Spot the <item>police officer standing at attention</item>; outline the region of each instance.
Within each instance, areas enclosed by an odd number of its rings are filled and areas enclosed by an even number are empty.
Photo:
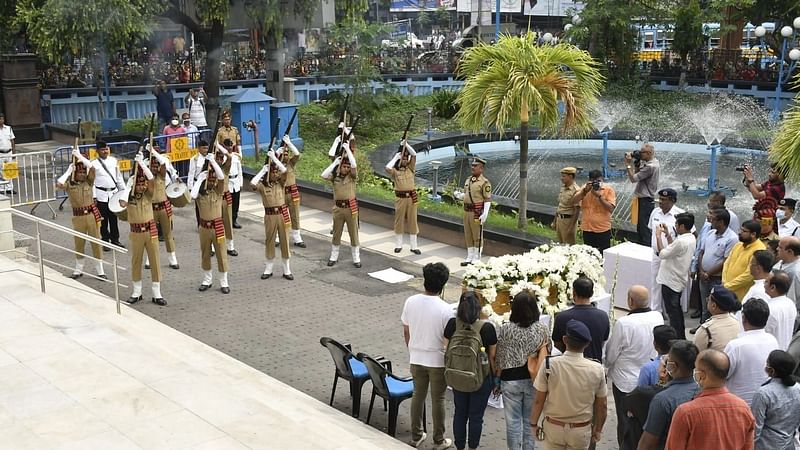
[[[471,165],[471,175],[466,181],[464,187],[464,219],[463,217],[467,256],[460,266],[466,266],[475,262],[480,261],[483,236],[483,227],[487,219],[491,204],[491,184],[488,179],[483,176],[486,161],[479,157],[475,157]]]
[[[232,144],[236,146],[239,152],[241,153],[241,136],[238,128],[231,125],[231,113],[229,109],[222,112],[221,120],[222,124],[218,131],[216,143],[223,144],[226,140],[230,140]]]
[[[534,436],[540,436],[543,431],[547,448],[588,449],[591,443],[599,441],[607,415],[607,388],[603,366],[598,362],[585,358],[582,353],[591,341],[591,333],[583,322],[573,319],[567,323],[564,341],[566,352],[561,356],[549,356],[541,366],[534,383],[536,393],[531,413],[530,422]],[[539,419],[543,414],[544,420],[540,426]]]
[[[418,247],[417,198],[417,192],[415,186],[416,151],[404,140],[400,143],[403,151],[397,152],[384,168],[393,181],[396,196],[395,201],[395,218],[394,223],[395,243],[394,252],[399,254],[402,249],[403,237],[404,232],[409,233],[410,249],[412,253],[422,254]]]
[[[579,188],[575,181],[577,169],[573,167],[565,167],[560,172],[562,185],[558,199],[558,203],[554,225],[557,235],[558,242],[569,244],[576,244],[576,226],[578,218],[579,206],[573,200]]]
[[[110,151],[106,143],[98,140],[95,145],[98,157],[91,162],[95,170],[94,187],[94,195],[102,217],[101,227],[100,231],[102,240],[106,241],[124,248],[124,247],[119,241],[118,217],[108,208],[108,203],[111,197],[117,190],[124,189],[124,179],[118,167],[118,162],[116,158],[110,155]],[[109,248],[104,247],[104,251],[109,251]]]

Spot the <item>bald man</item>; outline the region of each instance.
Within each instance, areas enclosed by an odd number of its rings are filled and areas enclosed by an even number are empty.
[[[616,321],[611,336],[606,345],[606,356],[604,364],[608,370],[608,377],[612,382],[612,391],[616,405],[617,417],[617,437],[619,448],[628,448],[623,445],[628,437],[628,422],[626,413],[628,409],[624,404],[626,395],[634,390],[638,383],[638,376],[640,368],[658,355],[652,343],[654,339],[653,330],[656,326],[664,324],[663,318],[660,312],[650,310],[649,305],[648,289],[641,285],[634,285],[629,289],[627,302],[630,313]],[[684,339],[683,335],[677,338]]]
[[[699,353],[696,359],[693,377],[702,390],[692,401],[679,405],[673,416],[665,448],[672,450],[707,448],[711,442],[715,448],[726,449],[753,449],[755,420],[750,408],[744,400],[728,392],[725,383],[731,365],[726,354],[717,350],[709,349]]]

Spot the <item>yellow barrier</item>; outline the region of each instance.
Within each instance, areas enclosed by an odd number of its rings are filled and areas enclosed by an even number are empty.
[[[18,164],[15,160],[11,162],[5,162],[2,166],[2,170],[3,178],[7,180],[13,179],[17,179],[19,176],[19,169]]]
[[[170,153],[164,154],[169,158],[171,162],[185,161],[190,159],[199,152],[195,149],[186,148],[182,150],[178,150],[173,145],[173,149]]]

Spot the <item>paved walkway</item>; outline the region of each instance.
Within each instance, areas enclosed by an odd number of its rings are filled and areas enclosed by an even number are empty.
[[[264,259],[264,235],[260,202],[254,193],[247,192],[242,195],[240,221],[245,228],[236,231],[235,242],[240,255],[231,259],[231,295],[222,295],[217,288],[201,293],[197,290],[201,277],[198,242],[192,208],[176,209],[174,218],[180,270],[169,269],[162,249],[163,294],[170,304],[165,309],[144,301],[133,308],[305,393],[327,405],[333,376],[333,365],[328,353],[319,344],[319,337],[328,336],[352,344],[354,351],[385,356],[393,361],[396,373],[408,376],[408,359],[399,318],[405,298],[421,291],[421,265],[431,261],[444,261],[457,275],[462,269],[459,265],[465,250],[420,238],[422,255],[412,255],[405,246],[399,257],[393,253],[392,231],[362,222],[361,237],[365,249],[362,253],[363,269],[356,269],[350,263],[350,253],[343,244],[339,264],[331,268],[326,266],[330,248],[330,212],[304,209],[300,217],[307,249],[293,248],[292,269],[296,279],[288,282],[278,276],[268,280],[260,280]],[[502,411],[489,408],[485,417],[482,448],[497,449],[505,448],[505,425]],[[389,267],[416,275],[410,282],[392,285],[368,277],[367,273]],[[409,401],[401,404],[397,437],[401,442],[410,439]],[[340,381],[333,407],[345,412],[351,411],[347,386]],[[615,425],[612,403],[601,449],[614,449]],[[456,302],[461,291],[459,280],[453,279],[443,294],[447,301]],[[386,431],[387,415],[380,407],[372,414],[371,426]],[[57,249],[47,248],[46,257],[71,265],[71,256]],[[109,286],[84,277],[84,283],[108,295],[114,295]],[[452,397],[447,396],[447,435],[451,436]],[[361,419],[365,418],[369,400],[369,388],[362,394]],[[46,238],[71,247],[71,240],[47,233]],[[59,214],[56,222],[69,226],[68,214]],[[148,276],[145,272],[144,297],[150,299]],[[122,272],[121,278],[127,282],[129,276]],[[122,241],[127,244],[127,233],[123,233]],[[276,267],[276,276],[281,274],[280,267]],[[284,408],[291,409],[293,404],[287,403]]]

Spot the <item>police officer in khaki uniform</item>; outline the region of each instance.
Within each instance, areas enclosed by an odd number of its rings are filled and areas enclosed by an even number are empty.
[[[402,249],[403,237],[404,232],[408,232],[411,252],[419,255],[421,252],[418,248],[418,239],[417,205],[418,201],[415,181],[416,151],[404,140],[401,144],[403,150],[396,153],[384,168],[390,176],[394,184],[395,194],[395,219],[394,223],[395,243],[394,253],[400,253]]]
[[[723,351],[730,340],[737,338],[741,330],[741,322],[733,315],[743,308],[733,292],[721,286],[714,286],[707,300],[707,308],[712,317],[700,325],[695,334],[694,341],[699,350],[711,349]]]
[[[206,291],[212,286],[213,278],[211,267],[212,246],[225,245],[225,233],[222,216],[224,200],[223,195],[225,187],[223,170],[217,162],[213,154],[207,154],[204,170],[198,177],[192,189],[191,196],[195,200],[199,214],[199,232],[202,260],[201,265],[204,275],[199,290]],[[228,282],[228,259],[226,253],[217,250],[216,255],[219,270],[221,293],[226,294],[230,293],[230,288]]]
[[[72,154],[74,162],[69,166],[67,170],[57,181],[57,188],[65,190],[68,196],[73,212],[72,224],[74,230],[96,238],[100,239],[100,224],[102,217],[94,201],[93,194],[93,189],[95,170],[90,161],[75,148]],[[85,247],[85,239],[74,236],[75,259],[75,268],[70,278],[77,279],[83,275]],[[102,261],[102,250],[100,245],[91,243],[96,265],[97,275],[102,278],[106,278]]]
[[[241,153],[241,136],[238,128],[231,125],[231,113],[229,109],[222,112],[221,121],[222,123],[218,131],[217,136],[216,143],[223,144],[226,140],[230,140],[232,144],[237,146],[238,151]]]
[[[142,299],[142,274],[143,256],[146,251],[151,262],[152,294],[152,302],[164,307],[167,303],[160,292],[160,283],[161,275],[159,261],[157,230],[153,212],[152,197],[154,188],[153,173],[145,162],[141,152],[134,157],[137,168],[135,176],[129,180],[130,190],[127,202],[123,200],[119,203],[126,208],[128,221],[130,226],[130,237],[131,268],[133,292],[127,303],[134,304]]]
[[[573,319],[566,324],[566,333],[563,339],[566,349],[563,355],[554,357],[548,356],[540,368],[534,382],[536,393],[530,419],[533,435],[537,437],[542,427],[547,449],[588,449],[591,443],[599,441],[607,415],[607,388],[603,366],[599,362],[585,358],[582,353],[591,341],[591,333],[583,322]],[[544,418],[540,425],[539,419],[543,414]]]
[[[300,157],[300,153],[297,148],[291,141],[288,134],[283,137],[282,144],[277,151],[276,155],[286,169],[284,188],[285,194],[285,202],[288,207],[291,223],[291,240],[294,245],[301,248],[307,248],[300,234],[299,216],[300,198],[299,190],[296,181],[295,169]]]
[[[579,206],[572,200],[579,189],[575,181],[577,170],[573,167],[566,167],[560,170],[562,186],[559,194],[556,215],[553,224],[557,234],[558,242],[569,244],[576,244],[576,227],[578,218]]]
[[[471,163],[471,175],[464,184],[464,228],[466,245],[468,253],[466,258],[460,265],[465,266],[480,261],[483,241],[482,231],[491,206],[491,184],[488,179],[483,176],[486,160],[476,156]]]
[[[355,158],[347,143],[343,145],[344,157],[336,157],[332,163],[321,174],[322,178],[331,181],[333,185],[334,202],[333,215],[333,233],[331,253],[327,266],[333,266],[338,261],[341,238],[345,223],[350,237],[353,265],[358,268],[362,267],[360,260],[360,251],[358,233],[358,206],[356,198],[357,166]]]
[[[229,178],[234,156],[232,154],[234,143],[227,138],[222,145],[216,143],[216,161],[221,168],[224,174],[223,183],[224,184],[223,197],[224,202],[222,212],[223,224],[225,233],[227,254],[231,256],[238,256],[238,252],[235,249],[233,231],[233,213],[232,209],[233,201],[233,197],[230,188]]]
[[[153,183],[154,187],[152,195],[152,203],[154,215],[154,219],[161,231],[168,255],[169,265],[172,269],[179,269],[176,253],[176,247],[173,234],[173,225],[172,220],[173,214],[172,205],[167,197],[166,190],[169,174],[170,180],[178,180],[178,173],[173,167],[169,159],[158,153],[158,148],[151,149],[150,168],[154,175]],[[145,268],[149,268],[150,263],[147,255],[145,258]]]
[[[290,267],[290,254],[287,229],[291,223],[288,208],[285,201],[284,185],[287,169],[271,149],[268,153],[269,162],[251,179],[251,187],[260,193],[265,211],[264,221],[266,241],[266,265],[260,279],[267,279],[272,277],[275,254],[275,246],[271,243],[278,237],[280,246],[283,266],[283,277],[288,280],[294,280]]]

